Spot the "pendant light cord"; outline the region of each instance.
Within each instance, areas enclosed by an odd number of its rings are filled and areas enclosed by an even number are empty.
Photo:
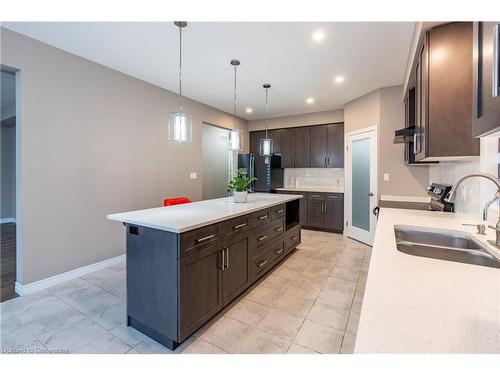
[[[266,86],[266,104],[265,108],[266,112],[266,139],[268,139],[268,89]]]
[[[184,111],[183,110],[182,91],[182,27],[179,27],[179,104],[180,112]]]
[[[233,129],[236,129],[237,131],[237,117],[236,113],[237,103],[237,65],[234,65],[234,124]]]

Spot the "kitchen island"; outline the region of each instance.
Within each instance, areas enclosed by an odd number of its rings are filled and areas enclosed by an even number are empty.
[[[474,227],[462,225],[481,222],[480,218],[465,214],[386,208],[382,208],[379,215],[355,346],[355,353],[471,353],[500,353],[500,269],[405,254],[397,249],[394,226],[400,224],[466,232],[500,255],[500,251],[487,242],[495,239],[495,232],[489,229],[486,235],[477,235]]]
[[[156,208],[108,215],[108,219],[123,222],[126,226],[127,288],[127,324],[173,350],[201,326],[293,251],[300,242],[300,213],[299,202],[301,195],[255,193],[249,194],[248,203],[234,203],[232,198],[215,199],[174,206]]]

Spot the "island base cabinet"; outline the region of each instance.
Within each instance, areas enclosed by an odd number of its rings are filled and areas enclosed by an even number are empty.
[[[180,260],[180,312],[179,339],[182,341],[190,335],[202,324],[207,321],[221,309],[223,305],[222,288],[222,265],[221,252],[217,246],[214,246]]]
[[[250,283],[250,279],[248,261],[249,238],[246,237],[239,240],[227,243],[224,244],[223,253],[224,251],[224,269],[222,272],[223,298],[223,304],[225,305],[229,303],[248,287]]]
[[[248,215],[209,225],[180,234],[162,230],[127,224],[127,324],[172,350],[242,293],[255,281],[266,273],[300,243],[300,225],[294,227],[296,238],[285,240],[285,205],[281,204],[265,210],[267,214],[259,211]],[[254,222],[250,229],[252,216],[262,217],[261,222]],[[266,222],[265,215],[273,221]]]

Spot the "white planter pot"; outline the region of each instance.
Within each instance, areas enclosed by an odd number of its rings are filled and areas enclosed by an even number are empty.
[[[233,197],[234,202],[237,203],[245,203],[247,202],[247,198],[248,192],[236,192],[235,190]]]

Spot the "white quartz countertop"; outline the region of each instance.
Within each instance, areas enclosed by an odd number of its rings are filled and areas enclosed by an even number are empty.
[[[355,347],[355,353],[500,353],[500,269],[408,255],[397,250],[393,226],[398,224],[459,230],[472,234],[483,242],[495,238],[494,230],[488,229],[487,236],[475,235],[475,228],[463,226],[462,223],[479,223],[478,219],[468,215],[449,213],[382,208],[378,220]],[[499,253],[495,247],[489,248]]]
[[[317,192],[338,193],[344,193],[344,187],[342,186],[329,187],[327,186],[307,186],[303,187],[292,187],[276,188],[276,190],[281,191],[289,191],[310,192]]]
[[[107,215],[108,219],[127,223],[142,226],[178,233],[184,232],[215,223],[253,212],[283,203],[301,198],[301,195],[258,193],[248,194],[248,203],[234,203],[232,197],[223,198],[201,201],[186,204],[164,207],[160,207],[135,211],[112,214]]]

